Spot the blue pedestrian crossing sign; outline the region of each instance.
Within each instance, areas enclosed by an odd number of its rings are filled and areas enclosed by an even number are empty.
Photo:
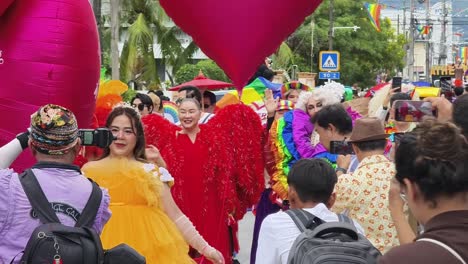
[[[340,69],[340,53],[337,51],[321,51],[319,57],[319,70],[324,72],[327,71],[339,71]]]

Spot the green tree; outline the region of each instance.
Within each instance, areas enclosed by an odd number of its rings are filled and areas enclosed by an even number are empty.
[[[112,58],[118,58],[117,42],[120,37],[118,30],[125,29],[130,25],[122,54],[120,62],[120,73],[124,75],[120,79],[125,82],[129,80],[137,79],[137,83],[147,86],[154,87],[159,83],[156,72],[156,65],[154,61],[154,52],[152,46],[155,42],[160,44],[161,51],[163,59],[163,64],[171,65],[175,71],[190,60],[193,55],[198,49],[194,42],[190,41],[187,45],[181,43],[177,37],[183,33],[172,21],[165,13],[158,0],[94,0],[106,3],[110,3],[112,12],[118,19],[110,19],[109,16],[101,16],[100,20],[101,24],[107,24],[104,22],[109,22],[114,33],[111,38],[110,29],[101,28],[100,34],[103,40],[101,41],[102,59],[103,67],[109,69],[119,69],[119,64]],[[128,57],[128,54],[140,54],[140,56]],[[148,36],[150,31],[156,38]],[[114,43],[113,47],[109,44]]]
[[[199,71],[199,70],[196,65],[192,64],[184,64],[175,74],[175,79],[176,83],[180,84],[186,82],[187,82],[193,79],[196,77]]]
[[[203,60],[195,64],[186,64],[180,67],[180,69],[176,72],[175,77],[176,82],[179,84],[189,81],[193,79],[198,75],[201,70],[206,77],[211,79],[229,82],[231,82],[224,72],[214,61],[210,60]]]
[[[230,80],[221,68],[212,60],[203,60],[201,61],[200,61],[196,64],[197,68],[201,69],[205,75],[207,77],[212,79],[226,82],[230,82]]]

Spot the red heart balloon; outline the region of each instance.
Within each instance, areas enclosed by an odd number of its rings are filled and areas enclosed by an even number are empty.
[[[239,90],[246,85],[246,83],[266,57],[274,53],[279,46],[303,21],[309,15],[315,10],[322,0],[234,0],[230,1],[218,0],[159,0],[166,12],[181,29],[191,36],[204,53],[218,64],[232,80]]]
[[[88,0],[0,0],[0,146],[12,139],[18,133],[25,131],[29,126],[31,114],[41,106],[50,103],[61,105],[71,109],[76,115],[80,127],[89,127],[92,122],[100,72],[99,42],[96,24],[91,6]],[[31,165],[34,160],[28,155],[17,160],[14,168],[20,170]],[[24,155],[30,153],[26,150]]]

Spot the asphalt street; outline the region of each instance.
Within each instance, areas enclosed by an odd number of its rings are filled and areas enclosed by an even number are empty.
[[[250,262],[250,254],[253,232],[255,218],[253,214],[249,211],[239,223],[239,233],[240,251],[237,257],[238,261],[242,264],[249,264]]]

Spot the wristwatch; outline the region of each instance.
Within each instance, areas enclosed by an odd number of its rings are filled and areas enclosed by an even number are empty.
[[[347,170],[341,167],[338,167],[334,170],[337,172],[342,172],[344,174],[348,173],[347,172]]]
[[[28,129],[27,131],[19,134],[16,137],[20,143],[23,150],[27,148],[28,146],[28,142],[30,133]]]

